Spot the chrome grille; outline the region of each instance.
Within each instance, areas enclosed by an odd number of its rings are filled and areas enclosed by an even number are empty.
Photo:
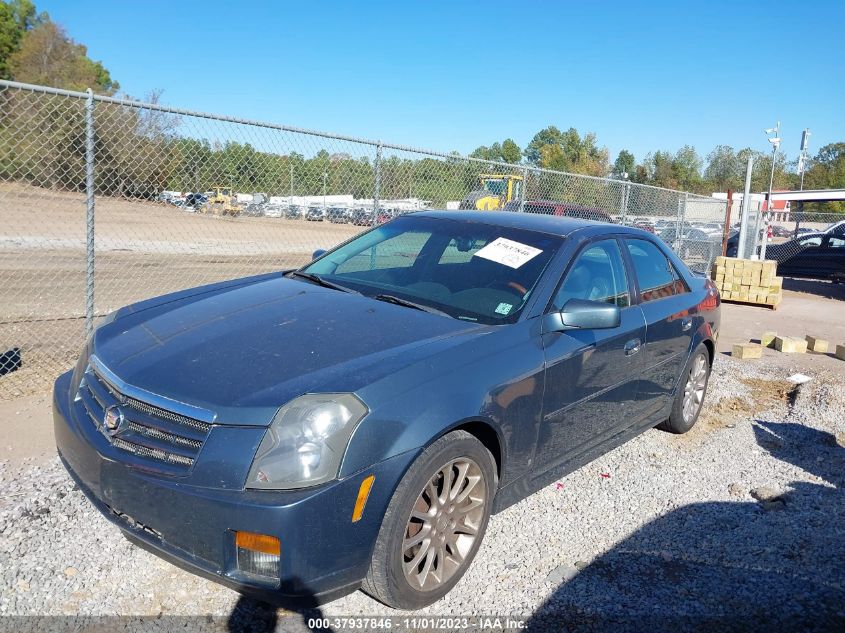
[[[169,471],[177,473],[191,468],[203,445],[211,428],[211,424],[146,402],[123,392],[116,383],[120,382],[94,358],[83,376],[77,396],[95,427],[106,436],[114,447],[138,457],[169,465]],[[106,413],[110,407],[118,407],[123,416],[117,429],[112,431],[106,430],[105,421]],[[134,388],[125,387],[129,391],[138,393]]]

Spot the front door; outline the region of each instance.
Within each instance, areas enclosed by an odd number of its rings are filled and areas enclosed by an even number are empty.
[[[537,448],[537,471],[545,471],[563,463],[640,420],[636,407],[636,385],[641,373],[643,356],[640,352],[645,335],[645,323],[640,307],[631,305],[629,284],[619,244],[616,239],[603,239],[586,245],[577,256],[556,293],[551,310],[561,310],[570,299],[575,298],[613,303],[621,308],[621,325],[615,328],[592,330],[572,330],[543,334],[546,371],[543,416]]]

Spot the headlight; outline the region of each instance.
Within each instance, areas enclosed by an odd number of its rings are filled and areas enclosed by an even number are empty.
[[[332,479],[337,476],[342,458],[355,426],[368,412],[367,407],[353,394],[342,393],[338,394],[308,394],[295,399],[282,407],[275,416],[256,454],[247,479],[247,488],[260,489],[288,489],[312,486]]]

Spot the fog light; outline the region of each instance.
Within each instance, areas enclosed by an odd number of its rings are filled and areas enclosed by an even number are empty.
[[[237,553],[237,563],[239,571],[248,574],[270,578],[278,579],[280,572],[280,541],[276,537],[248,532],[236,531],[235,542]]]

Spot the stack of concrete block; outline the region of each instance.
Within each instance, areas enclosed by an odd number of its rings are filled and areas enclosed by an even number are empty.
[[[712,272],[712,278],[723,300],[771,306],[774,310],[779,305],[782,299],[782,277],[776,276],[777,262],[772,260],[755,260],[734,258],[719,256],[715,260]]]

